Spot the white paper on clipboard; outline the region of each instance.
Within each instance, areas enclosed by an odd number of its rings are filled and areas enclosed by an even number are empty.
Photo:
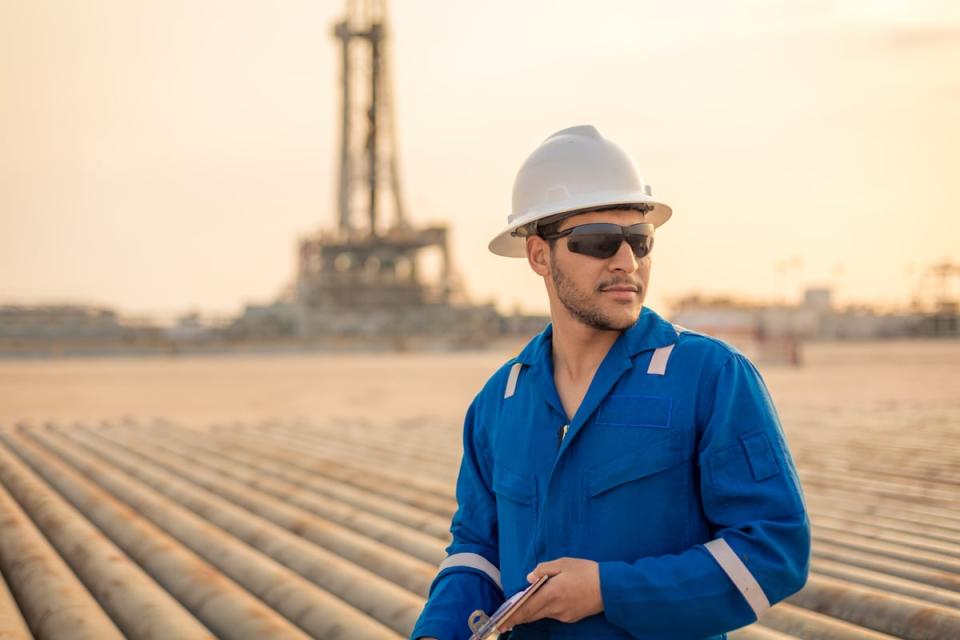
[[[481,610],[476,611],[468,618],[468,624],[473,632],[469,640],[486,640],[499,631],[498,627],[503,623],[514,613],[518,610],[520,606],[542,586],[547,582],[550,576],[543,576],[525,589],[515,594],[507,600],[489,617]]]

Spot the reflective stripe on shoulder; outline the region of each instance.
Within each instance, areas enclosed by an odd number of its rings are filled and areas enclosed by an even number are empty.
[[[749,605],[757,616],[770,607],[770,603],[752,574],[726,541],[722,537],[707,542],[704,546],[721,567],[746,600]]]
[[[509,398],[514,395],[519,375],[522,367],[522,363],[518,362],[511,367],[508,378],[504,395],[504,399]]]
[[[665,375],[666,368],[669,357],[675,345],[671,344],[666,346],[657,348],[654,352],[647,371],[648,374]]]
[[[487,575],[494,582],[498,588],[502,589],[499,569],[481,555],[472,553],[458,553],[449,556],[439,565],[439,573],[448,568],[459,566],[469,567],[480,571]]]
[[[647,373],[657,375],[665,375],[667,363],[675,344],[670,344],[655,350],[648,368]],[[679,325],[673,324],[673,328],[678,336],[687,329]]]

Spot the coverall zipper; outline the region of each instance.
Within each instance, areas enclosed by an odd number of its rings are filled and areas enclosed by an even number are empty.
[[[558,429],[558,442],[557,447],[558,453],[560,448],[568,430],[569,425],[565,424]]]

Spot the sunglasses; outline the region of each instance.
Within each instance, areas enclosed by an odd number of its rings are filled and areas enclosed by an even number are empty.
[[[567,246],[571,252],[602,259],[610,258],[618,252],[623,240],[629,244],[635,256],[639,259],[648,255],[652,249],[653,243],[654,227],[653,223],[639,223],[627,226],[623,226],[612,223],[590,223],[547,234],[541,234],[543,238],[549,240],[557,238],[568,237]]]

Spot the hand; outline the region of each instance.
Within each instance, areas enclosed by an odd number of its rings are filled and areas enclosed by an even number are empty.
[[[505,627],[499,631],[507,631],[517,625],[545,618],[550,618],[566,623],[574,623],[586,617],[602,612],[604,608],[601,595],[598,563],[591,560],[572,558],[561,558],[556,560],[538,565],[527,577],[530,583],[536,582],[541,576],[548,575],[552,577],[512,615],[505,622]]]

